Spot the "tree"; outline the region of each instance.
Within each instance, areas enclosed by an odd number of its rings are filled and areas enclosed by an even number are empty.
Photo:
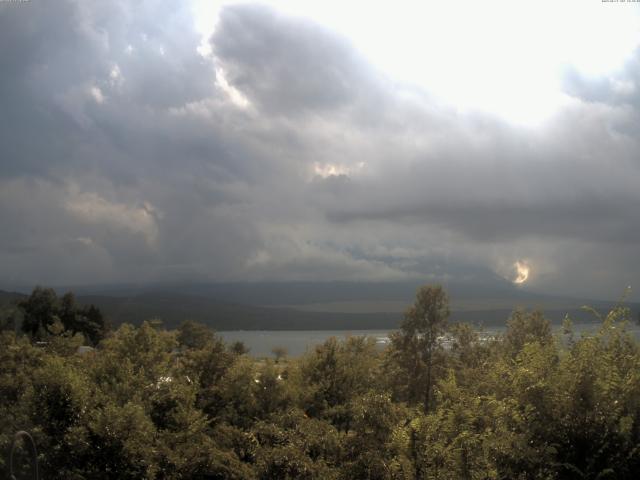
[[[97,345],[106,335],[110,328],[110,324],[105,318],[100,310],[95,305],[89,305],[78,309],[76,317],[77,332],[78,331],[83,334],[88,341],[94,345]]]
[[[352,400],[378,385],[381,377],[378,373],[378,355],[374,338],[355,336],[340,342],[333,336],[303,357],[300,362],[300,370],[302,390],[302,400],[306,413],[313,417],[328,419],[338,429],[348,431],[353,416]]]
[[[19,307],[23,314],[22,330],[33,338],[41,341],[49,336],[56,336],[69,332],[71,336],[81,332],[89,342],[96,346],[103,339],[109,328],[108,323],[98,308],[92,305],[84,306],[77,305],[74,294],[67,292],[60,300],[53,289],[49,288],[36,287],[28,298],[20,303]]]
[[[262,365],[254,385],[254,393],[257,404],[257,417],[266,418],[271,414],[282,411],[286,411],[287,407],[292,403],[292,393],[290,390],[290,382],[286,382],[283,378],[280,372],[280,368],[274,365],[272,361],[268,360]]]
[[[345,464],[344,468],[349,478],[361,478],[385,480],[395,478],[403,478],[392,463],[398,452],[392,443],[393,433],[407,413],[400,405],[393,403],[388,393],[382,393],[372,390],[352,401],[353,407],[352,435],[346,436],[343,447]]]
[[[70,332],[73,336],[77,333],[82,333],[88,342],[95,346],[103,339],[109,328],[108,324],[101,311],[93,305],[83,306],[78,305],[72,292],[67,292],[60,300],[60,309],[58,315],[61,321],[65,331]]]
[[[504,335],[504,342],[507,353],[514,357],[521,351],[526,344],[534,342],[546,345],[552,343],[553,339],[552,329],[550,323],[544,316],[542,312],[538,310],[531,312],[527,312],[518,308],[511,315],[507,323],[507,329]]]
[[[199,349],[203,348],[208,344],[214,340],[214,334],[206,325],[191,320],[187,320],[182,322],[178,328],[178,334],[177,339],[179,344],[191,349]]]
[[[441,347],[441,338],[446,331],[448,318],[450,314],[448,296],[440,285],[425,285],[417,291],[415,304],[407,310],[400,331],[391,335],[391,362],[400,375],[397,379],[407,388],[406,396],[409,401],[422,401],[425,412],[429,412],[432,406],[432,391],[434,380],[434,364]]]
[[[17,331],[18,326],[21,324],[21,314],[20,310],[17,305],[17,302],[13,302],[2,304],[0,301],[0,332],[7,331]]]
[[[236,355],[240,356],[241,355],[248,354],[250,350],[242,341],[238,340],[236,341],[235,341],[229,346],[229,350]]]
[[[275,346],[271,351],[275,357],[275,362],[279,364],[279,361],[287,356],[288,352],[288,351],[285,347],[279,346]]]
[[[19,306],[23,313],[24,317],[22,325],[22,330],[33,338],[38,339],[42,339],[48,334],[52,334],[51,326],[58,320],[57,315],[59,309],[57,296],[54,290],[50,288],[43,288],[38,286],[34,289],[29,297],[25,300],[20,302]]]

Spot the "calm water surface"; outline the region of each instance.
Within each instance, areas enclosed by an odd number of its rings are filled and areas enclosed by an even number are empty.
[[[283,347],[287,349],[289,355],[298,356],[306,352],[308,348],[312,348],[332,337],[343,339],[349,336],[371,336],[382,346],[388,341],[389,330],[354,330],[350,331],[340,330],[321,330],[319,331],[222,331],[216,332],[227,342],[242,341],[250,350],[250,355],[258,357],[272,356],[272,348],[277,347]]]
[[[283,347],[287,349],[289,355],[298,356],[317,345],[322,343],[332,336],[343,339],[349,336],[368,336],[376,339],[376,343],[383,347],[388,343],[388,334],[394,330],[321,330],[317,331],[222,331],[216,332],[227,342],[242,341],[250,350],[250,355],[257,357],[265,357],[272,356],[272,348],[277,347]],[[577,323],[573,326],[575,338],[579,338],[581,334],[595,331],[599,325],[594,323]],[[482,330],[483,334],[494,335],[504,331],[504,327],[493,327]],[[640,339],[640,326],[631,323],[627,329]],[[561,326],[554,325],[554,331],[560,332]]]

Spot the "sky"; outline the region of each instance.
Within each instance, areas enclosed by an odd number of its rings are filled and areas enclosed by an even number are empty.
[[[33,0],[24,2],[0,2],[0,260],[0,287],[181,281],[342,281],[467,280],[481,282],[499,276],[526,290],[617,299],[630,284],[632,300],[640,297],[640,3],[583,1],[377,2],[288,1],[261,3],[220,2]]]

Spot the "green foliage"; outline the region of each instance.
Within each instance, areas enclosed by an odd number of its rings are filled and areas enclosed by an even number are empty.
[[[229,346],[229,350],[233,353],[237,355],[243,355],[249,353],[249,348],[241,341],[235,341]]]
[[[544,316],[542,312],[536,311],[530,313],[522,310],[515,310],[507,322],[507,329],[504,338],[504,345],[510,355],[515,356],[521,351],[526,344],[534,342],[542,344],[550,344],[553,340],[550,322]]]
[[[9,303],[5,304],[0,304],[0,333],[2,332],[9,331],[16,332],[21,324],[21,313],[19,308],[13,303]]]
[[[286,357],[288,353],[287,349],[283,347],[279,346],[277,346],[272,349],[272,352],[275,358],[277,364],[281,359],[282,359]]]
[[[183,321],[178,328],[177,340],[179,345],[192,349],[202,349],[214,340],[214,333],[205,325],[191,320]]]
[[[159,465],[156,450],[155,428],[142,405],[132,401],[120,406],[109,403],[91,411],[86,427],[85,438],[78,440],[74,448],[68,451],[80,453],[78,461],[82,474],[92,478],[123,478],[127,479],[152,478],[158,473]]]
[[[390,394],[370,391],[356,399],[352,403],[353,415],[352,430],[344,440],[345,464],[345,470],[350,478],[390,479],[395,477],[394,473],[397,469],[394,465],[394,458],[398,452],[392,442],[392,435],[394,431],[401,423],[407,413],[401,406],[393,403]]]
[[[379,356],[373,339],[361,337],[350,337],[341,343],[333,336],[301,360],[299,373],[302,386],[302,402],[306,411],[310,416],[327,419],[339,429],[349,430],[353,415],[352,400],[380,383]]]
[[[448,297],[440,285],[423,287],[418,290],[414,305],[407,310],[400,331],[391,335],[391,347],[389,351],[389,360],[387,372],[395,379],[395,389],[398,398],[413,402],[421,402],[426,413],[432,408],[432,389],[434,381],[438,376],[438,367],[442,365],[442,344],[441,340],[447,329],[447,322],[449,315]]]
[[[22,306],[26,336],[10,330],[0,331],[0,451],[8,451],[14,431],[29,429],[38,444],[44,479],[308,479],[337,480],[368,479],[391,480],[454,479],[635,479],[640,468],[640,345],[627,329],[630,313],[621,307],[598,317],[597,329],[577,339],[567,319],[564,334],[555,338],[548,322],[540,312],[514,311],[503,335],[489,339],[467,325],[447,325],[448,301],[441,287],[423,287],[385,352],[367,337],[331,338],[302,357],[276,361],[250,358],[242,348],[230,347],[203,325],[185,321],[176,332],[167,332],[159,324],[123,325],[102,340],[95,351],[81,355],[76,350],[87,330],[71,294],[58,299],[53,292],[38,288]],[[0,457],[0,479],[9,476],[5,456]]]
[[[285,411],[293,404],[293,392],[291,391],[290,382],[286,381],[286,371],[284,377],[282,371],[275,365],[267,360],[258,373],[255,380],[255,388],[254,393],[257,405],[257,416],[262,419],[267,418],[271,415],[278,412]]]
[[[251,430],[258,444],[256,463],[259,478],[269,479],[288,478],[337,479],[339,473],[335,466],[340,460],[341,448],[339,432],[326,422],[308,417],[301,410],[293,409],[273,415],[269,421],[257,422]]]
[[[86,306],[78,306],[72,293],[66,293],[60,300],[53,289],[48,288],[36,287],[27,299],[19,303],[19,307],[23,315],[22,330],[36,340],[46,341],[53,337],[66,333],[71,336],[81,333],[91,345],[97,345],[105,336],[109,329],[108,323],[98,308],[92,305]]]
[[[52,334],[50,329],[56,320],[59,309],[59,304],[56,293],[53,289],[45,289],[40,287],[36,287],[29,298],[21,302],[19,306],[23,312],[22,330],[33,338],[40,340],[46,337],[47,333]]]
[[[24,337],[18,337],[12,332],[0,332],[0,453],[0,477],[6,477],[5,473],[8,468],[6,464],[7,460],[5,452],[8,452],[15,432],[32,427],[30,411],[27,407],[27,393],[31,388],[35,373],[43,366],[46,356],[43,350],[34,346]]]

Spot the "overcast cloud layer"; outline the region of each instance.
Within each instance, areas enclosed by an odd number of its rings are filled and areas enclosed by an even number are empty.
[[[370,65],[345,38],[309,20],[284,16],[265,6],[232,6],[224,9],[206,53],[187,3],[170,1],[112,1],[0,3],[0,285],[6,287],[36,283],[57,284],[191,280],[390,280],[498,275],[511,276],[514,261],[525,259],[533,266],[529,288],[556,293],[616,298],[629,283],[640,290],[640,51],[617,73],[593,79],[568,70],[563,87],[572,100],[542,125],[522,128],[488,115],[457,112],[418,87],[398,83]]]

